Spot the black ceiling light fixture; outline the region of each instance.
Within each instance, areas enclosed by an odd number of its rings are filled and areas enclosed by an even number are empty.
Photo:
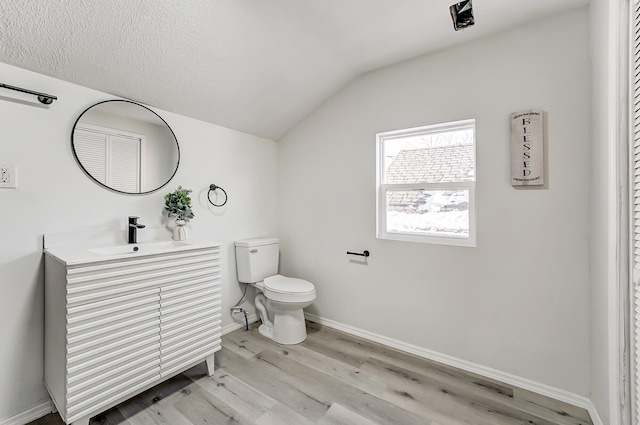
[[[472,0],[467,0],[456,3],[449,8],[450,12],[453,22],[454,29],[457,31],[474,25],[475,22],[472,7]]]

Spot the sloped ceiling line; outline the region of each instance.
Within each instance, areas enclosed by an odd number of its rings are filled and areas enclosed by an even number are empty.
[[[0,4],[0,61],[80,85],[251,134],[276,140],[339,88],[360,74],[530,21],[556,12],[586,4],[589,0],[474,0],[475,27],[455,33],[448,10],[453,0],[268,0],[191,0],[187,2],[176,0],[82,0],[2,0]]]

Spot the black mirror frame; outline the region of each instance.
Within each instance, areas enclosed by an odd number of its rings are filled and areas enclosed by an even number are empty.
[[[167,122],[158,114],[149,108],[136,102],[124,99],[112,99],[99,102],[92,105],[85,109],[79,116],[74,123],[71,134],[71,148],[76,162],[82,170],[91,180],[104,188],[114,192],[129,195],[143,195],[155,192],[167,185],[173,178],[177,172],[180,164],[181,155],[180,150],[180,146],[174,132]],[[121,191],[110,187],[102,183],[92,176],[81,163],[76,152],[74,142],[74,136],[77,124],[86,112],[97,106],[109,102],[124,102],[139,106],[149,111],[159,118],[167,127],[173,136],[176,144],[177,152],[177,159],[175,169],[167,181],[162,184],[158,187],[152,190],[144,192],[136,192],[138,193]]]

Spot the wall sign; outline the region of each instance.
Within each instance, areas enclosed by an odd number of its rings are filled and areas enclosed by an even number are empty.
[[[543,114],[543,110],[532,110],[530,111],[511,113],[511,165],[512,171],[511,184],[514,186],[535,186],[544,184],[544,135]]]

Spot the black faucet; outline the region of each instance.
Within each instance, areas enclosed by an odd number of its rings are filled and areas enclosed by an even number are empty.
[[[133,244],[137,243],[137,229],[140,229],[145,227],[146,226],[142,224],[138,224],[137,221],[140,218],[136,216],[129,216],[128,219],[128,232],[127,243],[133,243]]]

